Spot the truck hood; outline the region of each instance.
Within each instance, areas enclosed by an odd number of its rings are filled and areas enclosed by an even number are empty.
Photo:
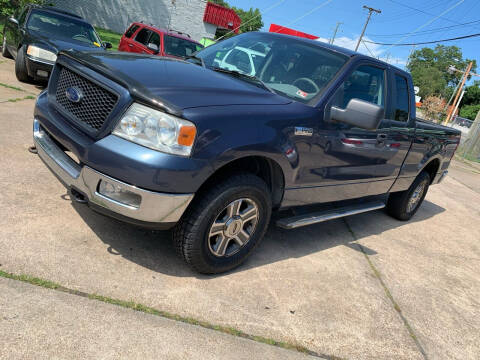
[[[26,43],[38,46],[50,51],[57,53],[63,50],[91,51],[100,51],[105,50],[102,48],[95,45],[84,42],[73,40],[70,41],[66,39],[52,38],[44,34],[45,33],[29,30],[25,40]]]
[[[248,82],[235,78],[230,75],[217,72],[186,61],[156,56],[151,56],[121,52],[85,52],[70,51],[61,53],[96,71],[127,88],[132,97],[156,106],[160,104],[173,113],[177,113],[186,108],[215,106],[238,105],[278,105],[292,103],[290,99],[280,96]]]

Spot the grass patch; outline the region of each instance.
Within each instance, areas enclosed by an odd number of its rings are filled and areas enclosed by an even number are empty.
[[[35,96],[29,95],[27,96],[26,96],[22,98],[18,98],[8,99],[7,102],[16,102],[24,100],[34,100],[35,98]]]
[[[20,281],[34,285],[63,292],[114,305],[156,316],[193,325],[243,338],[289,350],[292,350],[325,359],[342,359],[337,357],[318,353],[308,349],[300,345],[279,341],[265,337],[248,334],[235,328],[221,325],[212,324],[205,321],[183,316],[160,310],[132,301],[127,301],[104,296],[96,294],[89,294],[77,290],[66,288],[61,285],[51,281],[23,274],[19,275],[0,270],[0,277]]]
[[[2,83],[0,83],[0,86],[11,89],[19,91],[25,92],[25,90],[18,87]]]
[[[122,34],[117,33],[110,30],[105,29],[97,27],[95,29],[99,35],[101,39],[102,42],[110,42],[112,45],[112,50],[117,50],[119,45]]]

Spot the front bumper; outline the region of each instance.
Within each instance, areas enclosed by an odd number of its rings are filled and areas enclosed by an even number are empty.
[[[26,64],[28,75],[36,80],[48,80],[49,76],[53,69],[55,63],[53,63],[36,58],[26,55]]]
[[[81,166],[69,157],[50,137],[42,128],[38,120],[34,118],[33,127],[33,139],[40,157],[50,169],[64,184],[67,188],[75,190],[85,196],[88,202],[94,209],[111,216],[130,222],[155,228],[154,224],[165,224],[157,227],[161,228],[170,227],[179,220],[193,198],[194,194],[171,194],[148,191],[122,182],[99,172],[87,166]],[[99,183],[103,180],[114,184],[125,190],[139,195],[141,199],[139,206],[135,207],[119,202],[103,195],[98,192]]]

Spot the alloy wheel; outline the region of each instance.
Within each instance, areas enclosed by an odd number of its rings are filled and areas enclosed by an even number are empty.
[[[210,228],[207,239],[210,252],[215,256],[220,257],[228,257],[234,255],[249,242],[255,230],[258,221],[259,211],[258,206],[255,201],[249,198],[242,198],[232,202],[225,207],[217,216]]]
[[[425,179],[424,181],[420,182],[413,192],[408,202],[407,208],[407,212],[411,212],[416,209],[416,208],[420,203],[421,199],[422,199],[424,194],[427,187],[427,180]]]

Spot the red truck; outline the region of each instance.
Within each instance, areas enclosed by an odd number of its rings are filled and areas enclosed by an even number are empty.
[[[185,58],[204,48],[204,46],[192,39],[186,34],[172,30],[167,30],[148,25],[140,22],[133,22],[128,28],[122,36],[118,49],[120,51],[149,54],[177,58]]]

